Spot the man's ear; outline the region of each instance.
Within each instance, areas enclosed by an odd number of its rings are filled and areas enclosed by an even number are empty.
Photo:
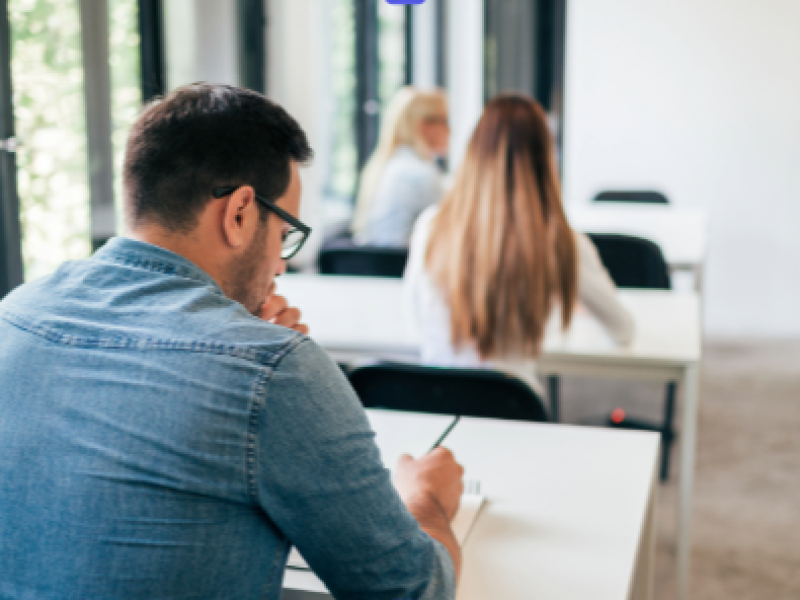
[[[228,197],[222,212],[222,226],[224,239],[231,248],[240,248],[248,244],[252,238],[255,222],[258,218],[258,211],[255,202],[255,197],[253,188],[249,186],[241,186]]]

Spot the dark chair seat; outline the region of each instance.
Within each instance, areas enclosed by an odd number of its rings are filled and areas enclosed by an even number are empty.
[[[443,368],[404,364],[381,363],[357,368],[349,374],[350,381],[365,407],[439,414],[526,421],[547,422],[548,418],[541,400],[533,389],[522,381],[504,373],[492,370]]]
[[[357,245],[348,239],[337,239],[323,247],[319,256],[319,270],[322,275],[341,275],[401,278],[403,275],[408,258],[408,249]]]
[[[658,245],[649,240],[629,235],[588,233],[589,237],[596,247],[603,263],[617,287],[656,289],[671,289],[671,281],[668,266]]]
[[[670,204],[665,195],[659,192],[646,190],[639,191],[631,190],[626,191],[604,191],[596,195],[594,199],[595,202],[627,202],[638,203],[661,204]]]

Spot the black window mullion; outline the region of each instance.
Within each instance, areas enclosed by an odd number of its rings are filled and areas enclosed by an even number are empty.
[[[241,86],[263,94],[266,90],[266,48],[265,33],[266,21],[265,0],[238,0],[239,36],[239,60],[240,82]]]
[[[79,6],[84,77],[84,91],[86,126],[88,169],[91,211],[91,233],[92,249],[96,250],[115,234],[116,226],[114,195],[114,175],[112,135],[113,129],[111,110],[111,76],[109,60],[109,29],[107,0],[80,0]]]
[[[549,18],[552,25],[552,31],[550,45],[552,52],[549,60],[552,67],[550,91],[550,111],[557,121],[556,142],[560,154],[563,159],[562,146],[564,134],[564,105],[566,38],[566,0],[552,0],[552,13]]]
[[[0,147],[0,203],[0,299],[23,281],[23,273],[19,216],[19,202],[16,181],[16,163],[13,142],[15,135],[13,109],[11,70],[11,39],[7,0],[0,0]]]
[[[138,7],[140,42],[141,86],[143,104],[156,97],[165,94],[167,89],[166,74],[166,64],[164,30],[164,12],[162,0],[138,0]]]
[[[536,23],[537,54],[538,58],[536,67],[537,75],[535,82],[535,96],[548,111],[552,112],[558,109],[555,103],[563,85],[564,53],[565,34],[564,23],[565,0],[545,0],[539,2]]]
[[[404,69],[404,85],[413,85],[414,79],[414,11],[412,5],[406,5],[404,15],[404,30],[405,34],[404,39],[405,48],[404,57],[405,62]]]
[[[486,0],[486,83],[485,88],[487,96],[506,90],[514,90],[533,95],[550,114],[560,122],[563,112],[564,63],[566,32],[566,0]]]
[[[448,83],[447,74],[447,45],[449,37],[447,29],[447,0],[435,0],[436,18],[436,85],[441,88],[446,88]]]
[[[359,172],[363,167],[376,147],[379,127],[379,84],[378,3],[374,0],[354,0],[356,33],[356,102],[355,121],[358,163]]]

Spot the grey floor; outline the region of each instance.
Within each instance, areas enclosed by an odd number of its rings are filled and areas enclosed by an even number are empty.
[[[800,341],[794,342],[707,343],[705,347],[694,509],[694,537],[691,600],[800,600]],[[566,422],[577,422],[620,406],[630,413],[658,419],[664,391],[663,386],[647,383],[568,379],[562,382],[563,417]],[[673,599],[677,463],[674,459],[670,482],[660,487],[659,495],[656,600]]]

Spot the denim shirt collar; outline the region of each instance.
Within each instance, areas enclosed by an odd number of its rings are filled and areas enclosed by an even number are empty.
[[[143,269],[161,273],[172,274],[194,280],[212,287],[215,292],[224,295],[223,291],[217,283],[211,276],[185,257],[159,246],[125,237],[113,237],[104,246],[93,255],[92,260],[124,264]]]

